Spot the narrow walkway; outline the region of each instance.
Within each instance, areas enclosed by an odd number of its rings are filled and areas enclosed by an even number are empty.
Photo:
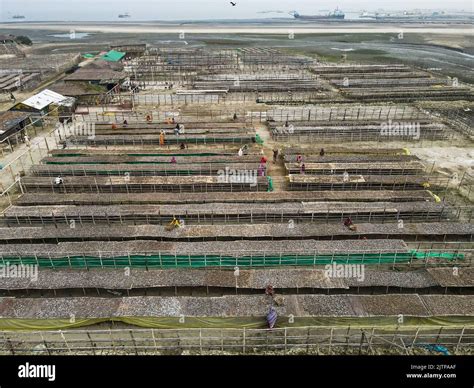
[[[279,157],[276,164],[273,163],[273,149],[280,149],[281,145],[273,140],[271,136],[267,126],[264,124],[257,124],[255,127],[257,133],[264,142],[263,146],[264,156],[268,159],[267,166],[268,164],[267,173],[273,180],[273,191],[278,192],[285,191],[285,185],[284,185],[286,174],[287,176],[283,161]]]

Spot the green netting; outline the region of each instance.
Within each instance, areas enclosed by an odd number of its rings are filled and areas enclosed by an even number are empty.
[[[114,268],[132,267],[139,268],[192,268],[215,267],[267,267],[290,266],[303,266],[322,265],[335,263],[340,264],[379,264],[406,263],[416,260],[422,260],[428,258],[434,258],[452,261],[464,259],[464,255],[459,253],[443,253],[410,251],[401,253],[372,253],[350,254],[316,255],[263,256],[241,257],[229,257],[217,255],[164,255],[160,254],[150,255],[137,255],[110,257],[76,256],[55,258],[35,257],[3,257],[0,265],[8,264],[13,265],[36,265],[49,268],[101,268],[105,267]]]
[[[16,331],[21,330],[47,330],[70,329],[99,324],[105,322],[121,322],[131,325],[144,328],[171,329],[200,328],[246,328],[263,329],[268,327],[265,317],[186,317],[184,322],[180,321],[180,317],[125,317],[97,318],[78,318],[72,323],[70,319],[62,318],[40,319],[0,318],[0,330]],[[344,327],[359,328],[367,328],[381,330],[412,330],[421,326],[426,329],[435,328],[474,328],[474,321],[472,316],[439,316],[427,317],[405,316],[402,325],[398,321],[398,316],[392,317],[388,316],[384,317],[294,317],[293,323],[289,323],[288,317],[282,315],[277,321],[275,328],[307,327],[332,328]]]
[[[410,251],[416,259],[435,258],[449,260],[449,261],[457,259],[464,259],[464,255],[460,253],[436,252],[418,252],[415,250],[411,250],[413,251]]]

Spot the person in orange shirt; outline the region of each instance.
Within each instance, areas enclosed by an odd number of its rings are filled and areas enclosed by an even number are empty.
[[[164,146],[165,142],[165,132],[162,130],[159,137],[159,142],[160,146]]]

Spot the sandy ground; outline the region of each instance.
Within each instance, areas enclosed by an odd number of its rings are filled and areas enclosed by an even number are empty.
[[[435,171],[447,176],[452,176],[455,172],[460,177],[466,172],[474,177],[474,148],[470,147],[465,148],[461,147],[453,147],[447,146],[445,147],[424,147],[422,148],[410,147],[410,152],[419,157],[428,165],[434,163],[435,163]]]
[[[0,23],[0,29],[41,30],[68,32],[72,30],[83,32],[124,33],[134,33],[138,34],[149,33],[178,33],[182,32],[193,34],[231,34],[235,33],[254,34],[289,34],[289,30],[295,33],[304,34],[347,33],[398,33],[402,31],[406,33],[437,34],[461,34],[474,35],[474,30],[470,25],[440,26],[406,25],[380,25],[352,24],[347,26],[337,25],[325,25],[303,26],[292,24],[273,26],[263,25],[259,26],[247,25],[221,25],[217,24],[201,25],[194,25],[188,24],[182,25],[144,24],[114,24],[70,23],[66,24],[58,23],[53,24],[39,23]]]

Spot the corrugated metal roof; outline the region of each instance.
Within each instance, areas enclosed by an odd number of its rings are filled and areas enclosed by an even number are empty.
[[[0,112],[0,134],[2,134],[13,127],[17,125],[21,122],[25,120],[29,117],[29,114],[21,112],[12,111],[9,111],[5,112]]]
[[[119,81],[126,78],[125,73],[120,72],[109,69],[96,68],[92,68],[88,67],[82,68],[71,74],[64,79],[64,81],[106,81],[110,80],[115,81]]]
[[[33,96],[22,102],[25,105],[39,110],[44,108],[53,103],[61,105],[71,105],[71,98],[62,95],[52,91],[48,89],[46,89],[41,92]]]

